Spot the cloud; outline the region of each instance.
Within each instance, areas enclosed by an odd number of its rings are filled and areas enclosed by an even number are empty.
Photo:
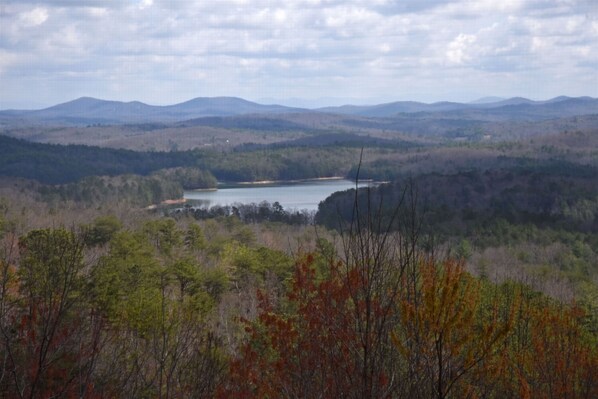
[[[3,0],[4,5],[24,5],[28,6],[32,5],[36,5],[48,7],[65,7],[69,8],[92,7],[120,7],[127,2],[126,1],[120,0]]]
[[[446,54],[448,61],[455,64],[462,64],[472,59],[469,53],[469,49],[473,43],[474,44],[476,40],[476,36],[460,33],[454,40],[449,43],[448,48]]]
[[[206,95],[238,95],[252,98],[285,96],[311,98],[341,95],[354,98],[411,99],[430,101],[446,99],[467,100],[479,95],[524,95],[543,98],[561,94],[598,96],[598,89],[587,82],[598,78],[598,20],[594,0],[455,0],[451,1],[429,0],[287,0],[228,0],[198,2],[165,0],[82,0],[78,1],[56,0],[3,0],[0,15],[0,85],[10,90],[0,97],[0,108],[5,108],[13,101],[23,103],[34,94],[50,104],[82,95],[110,98],[137,99],[154,104]],[[534,93],[521,92],[533,87]]]
[[[47,9],[37,7],[30,11],[24,12],[19,15],[19,21],[26,27],[31,27],[40,25],[44,23],[48,18],[48,13]]]

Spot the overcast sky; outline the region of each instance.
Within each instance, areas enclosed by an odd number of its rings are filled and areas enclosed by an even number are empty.
[[[284,1],[238,0],[186,1],[181,0],[0,0],[0,108],[38,108],[84,96],[126,101],[137,100],[156,105],[176,103],[200,96],[237,96],[252,100],[300,98],[313,100],[319,106],[323,101],[365,103],[407,100],[430,102],[443,100],[468,101],[484,96],[522,96],[535,99],[545,99],[560,95],[598,97],[598,0],[353,0],[294,0]]]

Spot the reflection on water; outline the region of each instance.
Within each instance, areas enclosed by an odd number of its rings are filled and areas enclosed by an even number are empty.
[[[271,203],[278,202],[287,210],[298,209],[317,210],[318,204],[334,192],[347,190],[355,187],[355,182],[342,179],[334,180],[318,180],[287,184],[257,185],[239,185],[220,188],[216,191],[186,191],[184,197],[188,200],[193,200],[192,206],[207,207],[254,203],[258,204],[264,201]]]

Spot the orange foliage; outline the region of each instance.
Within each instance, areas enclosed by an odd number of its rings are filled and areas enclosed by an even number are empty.
[[[453,260],[446,260],[440,266],[429,260],[421,263],[419,269],[421,282],[408,290],[400,302],[401,323],[393,335],[393,342],[409,366],[410,375],[411,396],[445,398],[456,391],[463,397],[471,395],[475,392],[475,386],[480,375],[492,372],[491,368],[495,366],[492,359],[500,342],[506,337],[511,327],[510,317],[502,323],[498,317],[496,304],[490,313],[481,315],[479,283],[466,274],[461,264]]]
[[[582,321],[585,315],[582,309],[575,306],[571,307],[550,305],[541,308],[537,306],[530,308],[530,344],[527,351],[521,351],[515,354],[514,358],[515,366],[522,370],[519,374],[519,390],[523,396],[535,398],[598,398],[598,379],[596,374],[598,369],[598,352],[582,326]]]
[[[358,397],[359,383],[356,379],[361,341],[354,318],[355,305],[351,300],[351,290],[355,284],[363,284],[356,271],[342,276],[339,272],[340,264],[332,265],[330,277],[320,282],[316,281],[315,273],[312,267],[313,257],[309,257],[297,266],[292,287],[287,298],[294,311],[291,315],[276,314],[265,295],[260,295],[260,313],[257,323],[246,323],[250,341],[241,349],[239,358],[232,362],[229,384],[219,392],[220,397],[253,398],[287,397],[318,398]],[[379,373],[375,380],[379,387],[388,384],[388,377]]]

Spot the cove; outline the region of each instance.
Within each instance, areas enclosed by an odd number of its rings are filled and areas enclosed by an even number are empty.
[[[298,182],[287,182],[243,184],[219,184],[218,190],[210,191],[185,191],[184,198],[194,205],[198,204],[203,207],[222,206],[227,206],[238,204],[260,203],[266,201],[270,203],[279,202],[285,210],[317,210],[318,204],[334,192],[347,190],[355,187],[355,182],[344,179],[323,179],[319,180],[309,180]]]

